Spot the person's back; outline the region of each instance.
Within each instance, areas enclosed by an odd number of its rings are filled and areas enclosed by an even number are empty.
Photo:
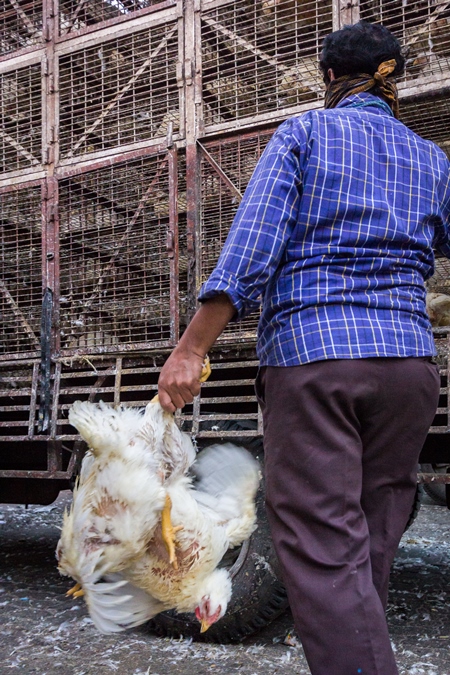
[[[277,181],[292,181],[292,167],[289,163],[283,177],[283,161],[287,152],[298,157],[296,180],[301,187],[299,197],[291,192],[291,201],[285,199],[283,207],[292,214],[292,226],[288,230],[282,259],[266,290],[260,329],[260,357],[264,365],[290,365],[328,358],[344,358],[380,356],[423,356],[433,353],[433,338],[426,310],[424,281],[433,273],[432,242],[448,217],[450,164],[444,153],[434,144],[419,137],[393,116],[388,105],[372,94],[362,93],[347,98],[334,109],[314,111],[289,120],[278,129],[249,188],[246,200],[246,218],[254,210],[251,222],[260,222],[261,195],[273,175],[264,175],[264,163],[276,168]],[[236,266],[237,275],[241,261],[233,260],[237,256],[232,240],[223,252],[221,264]],[[297,347],[289,360],[280,352],[279,345],[295,339]],[[355,319],[361,328],[365,326],[363,344],[356,330],[348,340],[348,324]],[[326,326],[332,312],[334,340],[328,339]],[[271,200],[278,199],[277,188],[271,186]],[[377,326],[371,340],[367,334]]]

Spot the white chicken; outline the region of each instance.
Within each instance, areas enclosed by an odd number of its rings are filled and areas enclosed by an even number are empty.
[[[154,400],[147,405],[144,414],[132,409],[113,409],[102,403],[76,402],[69,413],[69,420],[77,429],[90,448],[84,459],[70,510],[64,517],[61,535],[57,548],[58,567],[61,573],[73,577],[78,583],[68,594],[84,595],[90,615],[98,629],[105,633],[116,632],[142,623],[164,610],[173,609],[182,612],[195,612],[203,631],[223,616],[231,596],[231,581],[227,571],[217,567],[228,548],[241,544],[256,527],[255,495],[259,484],[259,464],[247,451],[230,443],[212,446],[196,456],[195,448],[188,434],[180,432],[171,414],[163,411],[158,401]],[[186,472],[194,462],[193,470],[196,480]]]

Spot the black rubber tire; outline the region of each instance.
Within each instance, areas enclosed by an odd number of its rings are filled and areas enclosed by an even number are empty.
[[[435,504],[442,506],[447,506],[446,492],[446,488],[444,484],[423,483],[423,488],[426,494],[433,500]],[[424,473],[441,473],[437,470],[437,466],[441,466],[434,464],[420,464],[420,471]],[[447,470],[445,467],[444,474]]]
[[[413,523],[417,517],[420,510],[421,506],[423,500],[424,492],[422,485],[418,483],[416,490],[415,496],[411,512],[409,518],[405,527],[405,533]]]
[[[242,564],[233,578],[233,588],[232,597],[224,617],[210,628],[206,633],[200,634],[200,625],[193,614],[178,614],[174,611],[165,612],[160,614],[148,623],[148,629],[160,636],[192,638],[197,641],[223,643],[237,642],[259,631],[284,612],[288,607],[287,595],[280,577],[278,561],[272,543],[264,503],[264,487],[262,483],[257,495],[257,517],[258,527],[240,551],[235,551],[234,560],[239,554],[240,558],[236,564],[229,563],[230,571]],[[250,445],[253,454],[261,460],[262,441],[254,439]]]

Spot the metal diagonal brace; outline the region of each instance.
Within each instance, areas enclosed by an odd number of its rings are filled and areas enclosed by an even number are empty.
[[[252,43],[233,32],[224,26],[219,22],[206,16],[202,16],[202,21],[215,30],[243,47],[250,52],[273,66],[278,70],[283,72],[289,70],[289,67],[281,63],[276,59],[257,47]]]
[[[69,33],[73,26],[81,10],[86,3],[87,0],[80,0],[74,11],[69,18],[69,22],[67,26],[63,27],[65,28],[65,34]]]
[[[41,164],[37,158],[36,158],[29,152],[18,142],[4,131],[0,129],[0,136],[2,137],[11,145],[17,150],[19,154],[23,155],[33,165]]]
[[[101,114],[89,128],[85,132],[68,153],[67,158],[72,157],[74,153],[81,145],[118,103],[146,69],[150,65],[152,61],[159,53],[178,29],[177,25],[163,38],[159,44],[132,77],[128,81],[124,87],[119,91],[111,102],[107,106]]]
[[[199,147],[205,158],[212,167],[217,173],[221,179],[239,201],[239,202],[243,199],[243,195],[226,174],[220,166],[212,156],[200,142],[201,141],[196,141]]]
[[[440,15],[450,7],[450,2],[446,1],[441,3],[436,6],[430,14],[426,21],[421,25],[417,27],[417,29],[412,36],[410,40],[406,42],[406,47],[410,47],[414,45],[421,38],[423,34],[427,32],[430,26],[437,20]]]
[[[161,161],[154,177],[147,189],[141,198],[133,215],[127,224],[125,231],[117,244],[116,249],[107,262],[102,268],[99,278],[90,296],[83,305],[83,310],[77,318],[80,318],[86,315],[95,299],[99,296],[102,288],[105,276],[112,267],[120,253],[122,248],[127,242],[131,231],[140,216],[145,205],[152,193],[155,185],[168,161],[167,154]],[[79,335],[84,329],[80,328],[74,330],[72,335]]]
[[[39,28],[36,27],[21,8],[16,0],[8,0],[13,7],[17,13],[27,30],[30,35],[33,35],[41,32]]]

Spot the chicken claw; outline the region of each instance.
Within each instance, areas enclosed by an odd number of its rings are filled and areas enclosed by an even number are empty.
[[[206,356],[204,360],[201,374],[200,381],[202,383],[206,381],[209,377],[211,374],[211,369],[210,360],[208,356]]]
[[[79,592],[83,590],[80,583],[76,583],[73,587],[66,592],[66,597],[70,597],[71,596],[75,597],[79,597],[80,593],[82,595],[85,593],[83,592],[81,593]]]
[[[161,521],[162,525],[162,537],[169,555],[169,561],[175,569],[178,569],[178,565],[175,552],[175,541],[176,543],[175,533],[183,529],[182,525],[174,527],[171,520],[171,510],[172,504],[170,496],[166,493],[165,504],[162,513],[162,517]]]

